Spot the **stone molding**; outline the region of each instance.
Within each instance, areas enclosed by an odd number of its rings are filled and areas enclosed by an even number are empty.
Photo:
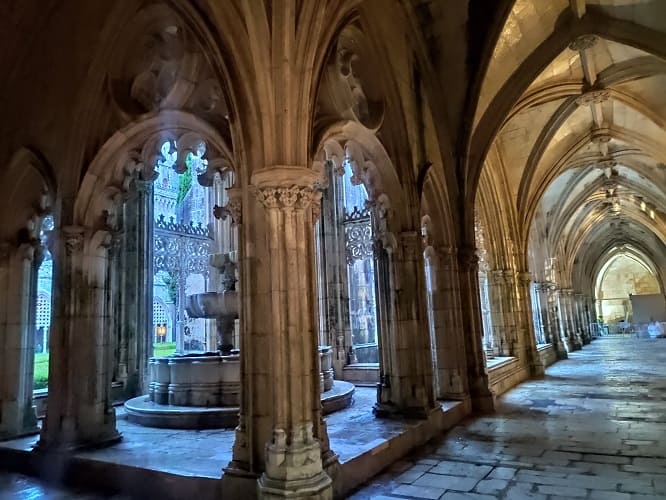
[[[588,106],[596,104],[600,104],[610,99],[610,91],[606,89],[598,89],[594,90],[591,90],[584,93],[576,99],[576,104],[579,106]]]
[[[573,40],[568,46],[569,49],[575,51],[579,51],[588,49],[592,47],[597,43],[598,39],[597,35],[585,34],[587,35],[582,35]]]
[[[227,188],[228,202],[223,206],[214,205],[213,210],[213,214],[216,219],[226,220],[229,216],[232,226],[236,226],[242,224],[242,203],[241,196],[242,194],[240,188]]]

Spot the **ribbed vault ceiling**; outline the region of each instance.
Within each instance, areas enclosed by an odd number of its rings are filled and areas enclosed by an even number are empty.
[[[522,94],[504,121],[494,144],[499,152],[523,232],[528,231],[535,216],[545,217],[547,245],[570,270],[576,267],[584,273],[594,273],[597,261],[611,255],[613,248],[630,245],[657,263],[666,256],[664,212],[666,205],[666,65],[663,53],[651,53],[637,47],[648,45],[593,35],[584,35],[575,39],[548,64]],[[517,0],[506,22],[484,80],[475,119],[477,123],[511,76],[532,53],[552,35],[564,18],[592,16],[621,21],[624,27],[639,33],[635,26],[666,33],[666,2],[649,0]]]

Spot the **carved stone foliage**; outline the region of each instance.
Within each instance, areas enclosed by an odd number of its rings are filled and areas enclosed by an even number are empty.
[[[154,272],[163,271],[186,276],[190,274],[197,274],[206,275],[209,267],[209,257],[212,241],[208,235],[208,229],[203,230],[198,226],[179,225],[158,220],[156,222],[154,242]]]
[[[264,187],[255,189],[257,198],[265,208],[293,208],[304,209],[309,207],[314,197],[315,191],[308,187],[293,186],[291,187]]]
[[[187,109],[219,125],[224,125],[228,117],[228,111],[219,81],[190,28],[178,15],[163,4],[152,4],[138,11],[133,19],[119,35],[109,64],[108,85],[112,99],[118,111],[128,120],[145,113],[162,109]]]
[[[384,115],[384,107],[376,73],[373,69],[374,59],[365,35],[359,27],[353,24],[346,27],[340,35],[329,60],[323,76],[318,105],[320,120],[335,119],[348,119],[357,121],[367,127],[374,130],[380,128]]]

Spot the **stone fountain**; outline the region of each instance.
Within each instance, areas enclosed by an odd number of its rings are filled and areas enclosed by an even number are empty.
[[[187,296],[185,308],[190,318],[216,319],[217,352],[182,354],[149,358],[149,392],[147,396],[142,396],[128,400],[125,404],[128,420],[143,425],[155,427],[190,429],[233,427],[237,425],[240,397],[241,376],[239,351],[234,349],[234,337],[235,321],[239,315],[239,302],[236,287],[236,265],[230,254],[215,254],[210,256],[210,265],[219,270],[221,290]],[[323,413],[330,413],[351,405],[354,386],[347,382],[333,380],[332,351],[331,346],[319,346],[320,385]]]

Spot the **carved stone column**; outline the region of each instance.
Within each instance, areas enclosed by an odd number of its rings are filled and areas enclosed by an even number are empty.
[[[452,247],[437,247],[435,258],[430,260],[432,324],[434,338],[436,362],[437,398],[442,399],[462,400],[469,398],[465,352],[464,333],[462,329],[456,253],[456,249]]]
[[[530,273],[522,272],[517,274],[517,309],[516,313],[519,323],[519,344],[522,347],[520,355],[524,353],[524,360],[529,365],[532,377],[541,377],[546,373],[541,358],[538,354],[536,344],[536,338],[534,332],[534,324],[532,320],[531,303],[531,298],[530,294],[532,279]]]
[[[391,245],[384,245],[385,250],[390,248],[385,257],[378,258],[378,269],[381,273],[379,283],[383,277],[388,285],[388,296],[380,299],[379,309],[381,337],[380,346],[382,359],[381,368],[382,379],[378,391],[378,401],[373,412],[379,416],[385,416],[396,412],[410,417],[425,418],[434,407],[434,395],[432,379],[432,356],[429,342],[426,306],[425,266],[420,235],[416,230],[399,233],[394,249]]]
[[[321,423],[318,347],[315,318],[313,202],[318,213],[319,193],[313,189],[318,178],[312,170],[300,167],[279,166],[254,172],[251,182],[257,199],[264,208],[265,218],[256,222],[264,229],[264,241],[248,242],[254,257],[265,263],[263,280],[245,284],[250,312],[246,317],[253,316],[249,342],[243,347],[250,350],[247,360],[252,401],[244,418],[246,431],[254,442],[251,446],[258,445],[257,439],[266,436],[264,462],[253,467],[257,472],[263,469],[258,485],[259,498],[304,497],[322,499],[332,499],[332,480],[323,470],[321,438],[327,439]],[[257,404],[260,397],[266,402]],[[261,233],[252,233],[253,239]]]
[[[120,240],[121,247],[111,272],[117,275],[111,278],[117,282],[120,289],[117,300],[120,317],[118,324],[118,350],[119,356],[117,372],[118,381],[123,382],[125,395],[131,397],[147,393],[148,359],[152,353],[153,326],[152,321],[153,293],[153,217],[153,181],[134,179],[133,187],[123,207],[122,218],[123,231]]]
[[[38,447],[52,449],[67,449],[108,444],[119,441],[120,436],[116,429],[115,412],[111,404],[110,392],[113,367],[110,323],[108,319],[109,309],[107,248],[111,241],[111,235],[105,231],[95,231],[81,227],[67,226],[54,233],[52,253],[54,262],[53,285],[54,294],[50,349],[49,394],[47,412]]]
[[[542,308],[542,316],[545,322],[544,325],[547,331],[547,337],[557,352],[558,359],[567,359],[567,352],[560,329],[558,313],[558,297],[556,285],[547,282],[542,284],[541,290],[545,295],[545,310]]]
[[[583,345],[586,345],[590,343],[589,336],[589,326],[586,321],[584,305],[584,297],[582,293],[575,293],[574,298],[575,310],[576,314],[577,330],[579,334],[580,339]]]
[[[459,269],[460,293],[462,309],[463,329],[465,333],[465,349],[467,360],[467,372],[472,406],[475,411],[489,412],[494,410],[494,402],[490,390],[482,344],[483,334],[478,279],[478,258],[475,247],[468,246],[460,249],[458,255]]]
[[[0,440],[38,432],[37,423],[33,401],[34,340],[37,276],[37,270],[41,261],[41,252],[37,251],[32,245],[24,244],[17,248],[5,243],[0,246],[0,286],[4,291],[0,305]]]
[[[516,356],[518,351],[518,344],[519,340],[516,313],[517,303],[514,272],[510,270],[495,270],[488,273],[489,281],[489,293],[491,305],[491,314],[493,329],[493,338],[496,356]]]

